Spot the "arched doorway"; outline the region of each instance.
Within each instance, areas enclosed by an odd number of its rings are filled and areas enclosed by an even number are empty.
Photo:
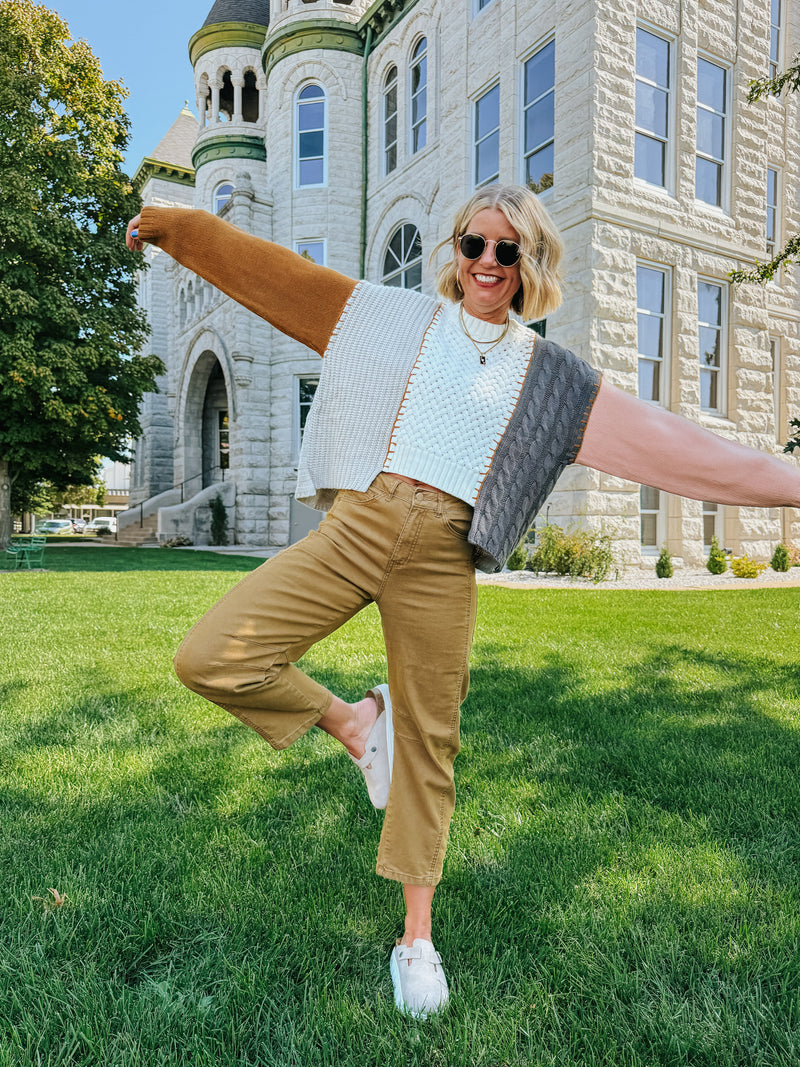
[[[204,488],[224,478],[229,468],[229,405],[225,379],[219,362],[215,360],[208,378],[203,404],[202,425],[202,484]]]

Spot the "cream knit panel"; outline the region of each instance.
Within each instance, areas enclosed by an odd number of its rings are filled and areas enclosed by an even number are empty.
[[[533,352],[535,335],[519,323],[512,320],[506,337],[486,354],[486,363],[482,366],[478,351],[461,328],[457,305],[441,305],[424,339],[419,357],[413,367],[392,434],[388,454],[382,469],[426,482],[474,504],[498,443],[514,411]]]
[[[319,385],[306,422],[300,457],[296,495],[302,502],[327,510],[338,488],[365,491],[383,467],[393,425],[424,336],[438,306],[435,300],[415,292],[361,281],[356,286],[333,333],[323,360]]]

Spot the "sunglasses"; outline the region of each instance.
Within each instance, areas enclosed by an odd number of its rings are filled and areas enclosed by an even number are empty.
[[[487,245],[494,245],[494,253],[496,261],[501,267],[510,267],[516,264],[523,253],[519,245],[515,242],[508,240],[493,241],[485,239],[481,234],[467,233],[458,237],[458,244],[462,255],[468,260],[476,260],[482,256]]]

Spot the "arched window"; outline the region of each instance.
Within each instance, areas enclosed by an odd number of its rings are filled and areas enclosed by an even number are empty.
[[[427,122],[427,39],[423,37],[419,41],[413,51],[410,67],[411,147],[412,154],[417,152],[426,146]]]
[[[185,291],[182,289],[179,296],[179,319],[180,327],[183,328],[186,324],[187,317],[186,296]]]
[[[320,85],[312,84],[304,87],[298,95],[296,113],[297,145],[297,183],[299,187],[326,185],[326,99],[324,91]]]
[[[397,150],[398,130],[397,107],[398,73],[395,65],[389,68],[384,79],[383,92],[384,173],[388,174],[397,167]]]
[[[231,121],[234,113],[234,89],[232,81],[231,72],[227,70],[223,74],[222,84],[219,94],[219,115],[221,121]]]
[[[382,281],[385,285],[421,291],[422,273],[422,248],[419,232],[415,226],[407,223],[400,226],[394,231],[384,256]]]
[[[226,181],[218,185],[214,191],[213,202],[214,213],[219,214],[231,198],[233,190],[233,186],[230,182]]]

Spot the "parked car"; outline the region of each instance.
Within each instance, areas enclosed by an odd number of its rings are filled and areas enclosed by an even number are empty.
[[[36,534],[71,534],[74,532],[73,525],[71,520],[45,520],[38,523],[36,529]]]
[[[105,530],[111,533],[116,533],[117,527],[117,521],[115,517],[109,516],[101,516],[91,519],[85,526],[83,532],[86,534],[98,534],[100,531]]]

